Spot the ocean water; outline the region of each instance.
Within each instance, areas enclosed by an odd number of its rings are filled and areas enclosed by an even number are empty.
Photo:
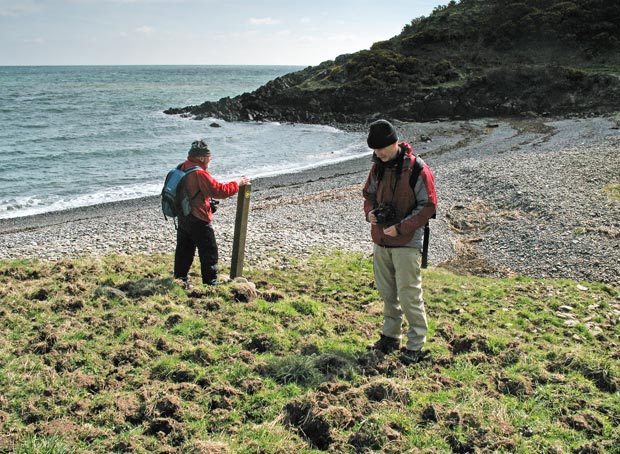
[[[183,160],[192,141],[204,137],[214,152],[210,172],[223,182],[244,174],[252,177],[271,176],[353,158],[369,152],[361,134],[345,132],[328,126],[270,123],[241,123],[210,119],[199,121],[162,114],[166,108],[198,104],[252,91],[272,79],[301,68],[278,66],[60,66],[56,67],[0,67],[0,218],[16,217],[82,206],[159,194],[167,171]],[[209,126],[214,120],[222,127],[216,128]]]

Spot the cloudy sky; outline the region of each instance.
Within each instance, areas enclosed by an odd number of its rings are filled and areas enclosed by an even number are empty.
[[[448,0],[234,0],[0,0],[0,65],[155,64],[259,64],[314,65],[342,54],[368,48],[373,43],[399,34],[405,24],[417,17],[429,15],[436,6],[448,4]]]

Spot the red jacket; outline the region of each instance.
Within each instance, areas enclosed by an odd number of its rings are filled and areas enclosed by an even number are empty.
[[[381,163],[375,162],[372,166],[368,177],[363,189],[364,203],[364,209],[366,216],[382,202],[390,202],[396,209],[397,216],[395,224],[399,233],[397,237],[391,237],[384,234],[383,229],[387,226],[376,224],[371,226],[371,235],[374,243],[382,246],[395,247],[422,247],[424,226],[436,210],[437,202],[433,175],[428,166],[424,165],[417,180],[415,188],[411,188],[409,181],[414,160],[418,159],[413,154],[411,145],[402,141],[399,145],[399,153],[403,153],[402,167],[395,165],[396,159],[390,163]],[[378,166],[383,166],[383,177],[378,179]]]
[[[198,170],[187,175],[184,180],[186,185],[187,192],[191,197],[196,196],[192,201],[192,210],[191,214],[200,219],[207,222],[212,222],[212,215],[210,203],[210,198],[221,199],[227,198],[235,194],[240,190],[237,182],[233,181],[223,184],[215,180],[206,169],[206,166],[202,163],[197,161],[195,162],[188,159],[181,166],[181,170],[185,170],[194,166],[199,166],[204,170]]]

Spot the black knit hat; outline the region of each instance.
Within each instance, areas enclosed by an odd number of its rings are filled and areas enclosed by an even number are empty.
[[[203,139],[192,142],[188,155],[191,157],[207,156],[211,155],[211,151],[209,149],[205,140]]]
[[[391,123],[385,120],[378,120],[370,124],[367,140],[368,146],[372,149],[379,149],[384,148],[398,141],[398,137],[396,131]]]

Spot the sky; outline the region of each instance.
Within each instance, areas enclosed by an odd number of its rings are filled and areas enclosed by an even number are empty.
[[[223,0],[0,0],[0,66],[29,65],[100,65],[173,64],[220,65],[232,64],[249,65],[315,65],[343,54],[368,49],[373,43],[397,36],[412,19],[431,14],[435,7],[447,4],[449,0]]]

